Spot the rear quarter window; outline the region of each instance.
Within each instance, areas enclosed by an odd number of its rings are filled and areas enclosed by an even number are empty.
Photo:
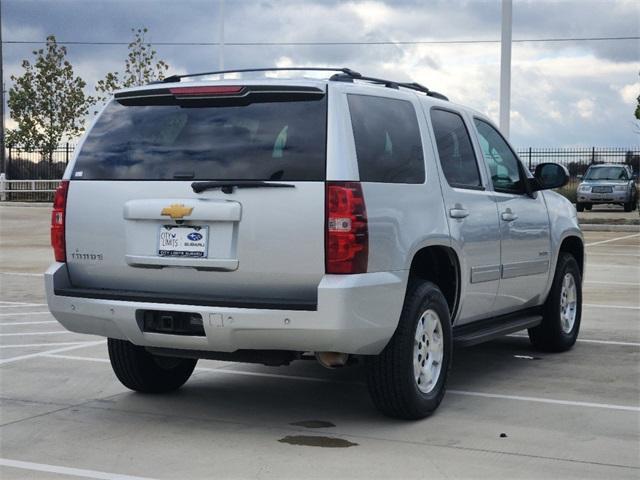
[[[410,101],[365,95],[347,94],[357,157],[360,180],[365,182],[406,183],[423,183],[425,179],[425,171],[421,138],[415,108]]]

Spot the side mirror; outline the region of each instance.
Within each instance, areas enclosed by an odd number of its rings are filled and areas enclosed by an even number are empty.
[[[561,188],[569,182],[569,173],[566,167],[555,163],[541,163],[536,166],[534,175],[535,181],[532,186],[533,191],[541,190]]]

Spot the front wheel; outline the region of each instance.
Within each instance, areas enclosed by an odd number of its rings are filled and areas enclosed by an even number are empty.
[[[577,204],[576,202],[576,208],[577,212],[583,212],[584,210],[584,204],[578,202]]]
[[[198,359],[157,356],[150,354],[145,348],[135,345],[128,341],[109,338],[108,343],[109,356],[113,371],[122,384],[132,390],[145,393],[163,393],[177,390],[190,378]]]
[[[632,199],[632,200],[623,204],[624,211],[627,212],[632,212],[635,208],[635,203],[636,205],[635,199]]]
[[[452,340],[450,316],[446,300],[438,287],[430,282],[416,280],[410,283],[398,326],[393,336],[383,351],[378,355],[369,359],[367,372],[368,388],[375,406],[386,415],[397,418],[410,419],[424,418],[434,412],[441,402],[445,392],[452,354]]]
[[[577,262],[571,254],[562,251],[559,256],[555,274],[551,290],[543,308],[543,319],[540,325],[528,330],[530,340],[534,346],[543,351],[558,352],[569,350],[575,343],[579,332],[581,318],[582,296],[582,283],[580,270]]]

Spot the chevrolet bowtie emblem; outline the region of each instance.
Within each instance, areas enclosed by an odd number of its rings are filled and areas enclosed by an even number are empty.
[[[178,219],[182,219],[183,217],[188,216],[192,213],[193,207],[186,207],[182,204],[173,204],[168,207],[162,208],[161,215],[165,216],[169,216],[174,220]]]

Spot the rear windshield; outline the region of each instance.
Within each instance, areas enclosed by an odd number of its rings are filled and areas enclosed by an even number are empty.
[[[272,180],[299,181],[321,181],[325,179],[326,111],[326,94],[311,98],[292,95],[291,100],[263,101],[254,103],[226,101],[221,106],[210,101],[170,102],[163,104],[146,100],[129,103],[116,99],[108,105],[87,137],[77,159],[72,176],[74,180]]]
[[[591,180],[628,180],[627,171],[622,167],[598,167],[594,168],[590,168],[586,175],[584,179]]]

